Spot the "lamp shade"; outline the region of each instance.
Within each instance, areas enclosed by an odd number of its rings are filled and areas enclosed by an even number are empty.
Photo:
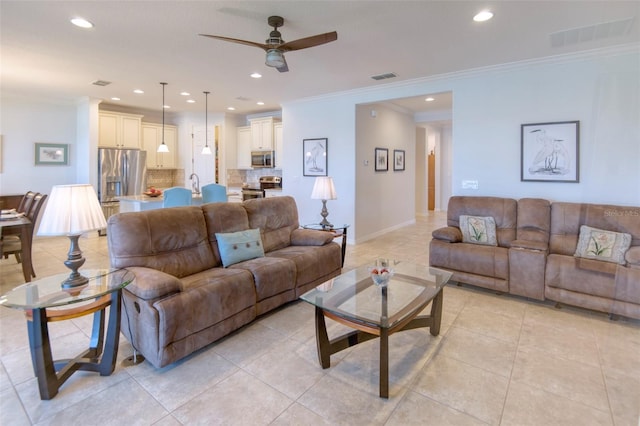
[[[316,178],[311,196],[312,199],[329,200],[333,200],[337,199],[337,196],[332,178],[330,177],[316,177]]]
[[[93,186],[89,184],[80,184],[76,185],[57,185],[53,187],[47,203],[39,226],[38,235],[43,236],[62,236],[79,235],[86,232],[105,228],[107,224],[101,207],[99,203]]]

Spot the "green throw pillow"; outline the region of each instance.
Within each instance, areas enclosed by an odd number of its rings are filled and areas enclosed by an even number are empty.
[[[259,228],[231,233],[215,233],[221,258],[224,268],[242,261],[260,257],[264,257],[264,251]]]
[[[461,233],[462,233],[462,241],[468,243],[497,246],[496,228],[496,224],[493,217],[485,217],[465,215],[461,215],[459,220]]]
[[[579,257],[593,259],[625,265],[625,252],[629,249],[632,238],[630,234],[610,231],[594,228],[585,225],[581,225],[578,243],[574,256]]]

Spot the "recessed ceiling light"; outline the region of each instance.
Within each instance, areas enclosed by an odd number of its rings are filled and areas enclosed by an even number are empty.
[[[259,102],[258,100],[257,105],[264,105],[264,102],[260,101]]]
[[[165,109],[167,109],[172,108],[168,105],[163,105],[164,110]]]
[[[180,95],[185,96],[190,96],[190,93],[188,92],[181,92]]]
[[[118,97],[112,97],[111,100],[115,101],[119,101],[122,99]]]
[[[94,25],[90,22],[85,19],[80,17],[75,17],[77,18],[73,18],[70,20],[73,25],[83,28],[92,28]]]
[[[226,110],[233,111],[235,110],[235,107],[230,107],[232,106],[226,108],[228,109]]]
[[[189,99],[185,102],[190,103],[195,103],[196,101],[192,99]]]
[[[133,90],[134,93],[139,94],[143,94],[144,92],[144,91],[140,89],[137,89]]]
[[[475,15],[473,19],[476,22],[484,22],[489,20],[493,17],[493,13],[487,10],[484,10]]]
[[[257,79],[262,77],[263,76],[259,73],[255,72],[250,75],[253,78]]]
[[[427,102],[431,102],[435,100],[433,97],[428,97],[424,100]]]

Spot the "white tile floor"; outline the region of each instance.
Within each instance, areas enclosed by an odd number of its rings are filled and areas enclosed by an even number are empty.
[[[131,367],[118,366],[109,378],[81,371],[70,378],[53,400],[41,402],[31,366],[24,314],[1,306],[0,310],[0,421],[1,425],[44,424],[66,425],[75,424],[137,424],[174,425],[181,424],[310,425],[333,424],[356,425],[598,425],[639,426],[640,407],[640,322],[629,320],[610,321],[606,315],[569,307],[555,308],[553,304],[536,302],[468,287],[449,285],[444,290],[443,329],[436,338],[422,328],[391,335],[390,372],[390,399],[378,399],[378,345],[376,339],[332,356],[330,369],[322,370],[317,362],[312,307],[298,301],[262,317],[242,329],[175,364],[159,370],[146,363]],[[362,244],[348,247],[345,269],[351,269],[380,255],[426,264],[431,231],[445,222],[444,213],[435,213],[408,226]],[[85,347],[90,330],[90,316],[51,324],[54,357],[69,357]],[[38,239],[34,246],[34,266],[39,277],[67,271],[61,262],[66,258],[68,239]],[[109,266],[105,238],[83,238],[80,243],[88,260],[84,268]],[[4,292],[23,282],[20,269],[13,258],[0,261],[0,292]],[[119,353],[120,360],[131,354],[131,346],[123,337]],[[331,324],[330,334],[342,333],[341,325]]]

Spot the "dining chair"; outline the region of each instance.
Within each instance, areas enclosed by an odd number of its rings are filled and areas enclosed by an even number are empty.
[[[15,233],[8,234],[5,232],[12,228],[3,229],[2,240],[2,255],[6,260],[12,253],[15,257],[17,262],[21,264],[22,260],[21,256],[24,250],[31,250],[32,246],[33,234],[40,213],[48,195],[37,193],[33,198],[28,211],[24,212],[26,216],[30,221],[28,232],[28,241],[23,241],[21,237],[22,233]],[[34,279],[36,276],[35,271],[32,264],[31,266],[31,274]]]
[[[187,206],[192,204],[192,193],[189,189],[182,187],[172,187],[164,190],[163,197],[163,207]]]
[[[202,194],[202,203],[221,202],[227,202],[227,190],[226,186],[221,185],[213,183],[205,185],[201,188]]]
[[[16,210],[17,213],[22,213],[26,216],[28,216],[29,211],[33,205],[35,197],[40,194],[33,191],[28,191],[22,198]],[[2,235],[5,236],[12,235],[17,236],[22,232],[18,229],[11,228],[7,228]],[[3,257],[8,258],[8,255]]]

